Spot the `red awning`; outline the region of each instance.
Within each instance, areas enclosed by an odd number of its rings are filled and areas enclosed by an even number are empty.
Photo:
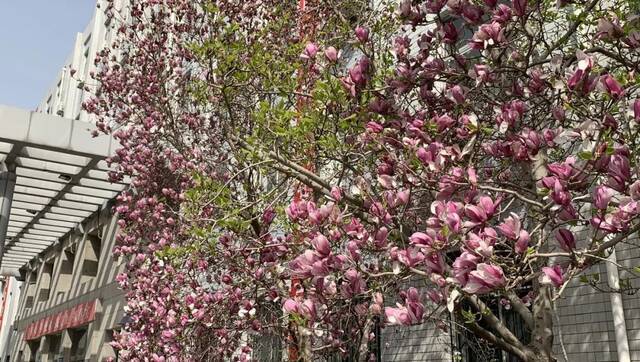
[[[96,300],[79,304],[73,307],[56,313],[33,322],[25,329],[24,336],[24,340],[33,340],[45,335],[54,334],[69,328],[75,328],[87,324],[95,319],[96,309]]]

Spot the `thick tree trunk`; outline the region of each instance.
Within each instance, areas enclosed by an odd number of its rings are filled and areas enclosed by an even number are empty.
[[[553,356],[553,342],[554,338],[553,331],[553,288],[549,285],[543,285],[539,284],[538,292],[532,307],[533,323],[531,341],[527,348],[527,362],[542,362],[557,361]],[[531,172],[532,180],[535,183],[548,175],[547,168],[547,156],[545,152],[541,152],[535,156]],[[547,250],[548,245],[541,245],[541,251]],[[537,187],[533,186],[538,192]]]
[[[360,362],[365,362],[369,360],[369,336],[373,327],[374,323],[373,319],[368,319],[365,324],[362,333],[360,340],[357,359]]]
[[[534,327],[532,331],[531,344],[528,346],[530,350],[527,354],[529,361],[557,361],[553,356],[553,343],[554,339],[553,330],[553,305],[552,301],[553,291],[551,285],[541,285],[533,305]]]

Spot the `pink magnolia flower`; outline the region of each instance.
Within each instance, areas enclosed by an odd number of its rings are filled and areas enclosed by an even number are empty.
[[[513,0],[513,6],[512,4],[515,14],[519,17],[525,16],[527,4],[527,0]]]
[[[288,217],[293,221],[300,219],[305,219],[307,216],[307,202],[303,200],[295,200],[295,198],[285,210]]]
[[[528,89],[533,93],[540,93],[546,89],[547,85],[544,73],[539,69],[535,69],[531,71],[531,79],[528,83]]]
[[[471,221],[465,224],[472,227],[485,222],[491,217],[492,217],[496,209],[499,204],[499,201],[494,202],[490,197],[486,196],[481,196],[478,200],[478,205],[469,205],[465,206],[465,214]]]
[[[600,78],[601,82],[608,94],[612,96],[614,99],[618,99],[624,95],[624,89],[620,85],[610,74],[606,74]]]
[[[417,289],[412,287],[407,290],[405,301],[408,309],[412,317],[414,317],[416,321],[421,321],[424,312],[424,308],[420,300],[421,299],[419,293]]]
[[[463,286],[467,284],[468,280],[468,276],[471,271],[475,269],[480,259],[479,257],[469,252],[464,251],[459,257],[457,257],[452,266],[453,268],[453,275],[456,280]]]
[[[614,194],[614,190],[604,185],[600,185],[594,189],[593,198],[593,202],[594,206],[598,209],[606,209],[610,201]]]
[[[465,292],[473,294],[485,294],[495,289],[502,287],[507,283],[502,269],[498,266],[491,264],[482,263],[477,265],[476,270],[470,272],[468,278],[467,282],[463,289]]]
[[[628,229],[628,221],[624,218],[625,214],[618,212],[605,214],[604,216],[598,215],[591,218],[590,223],[594,228],[601,230],[608,233],[617,233]]]
[[[374,235],[374,239],[373,241],[374,245],[378,248],[385,248],[387,245],[387,238],[389,231],[386,227],[382,226],[384,227],[379,228]]]
[[[426,293],[429,298],[433,303],[437,304],[441,304],[446,301],[446,298],[442,291],[433,289],[429,289]]]
[[[448,92],[451,99],[457,104],[461,104],[465,102],[465,90],[459,85],[455,85]]]
[[[471,219],[471,226],[473,226],[486,222],[488,219],[486,212],[482,207],[474,205],[466,205],[465,208],[465,213],[468,218]]]
[[[562,268],[558,265],[554,265],[553,267],[543,267],[542,269],[543,275],[541,279],[541,283],[552,284],[556,287],[561,287],[564,282],[564,277]]]
[[[552,163],[547,165],[547,169],[561,180],[567,181],[578,172],[576,168],[575,164],[577,160],[574,156],[569,156],[564,162],[560,163]]]
[[[410,194],[409,190],[403,190],[399,192],[396,195],[397,200],[400,205],[406,205],[409,201]]]
[[[350,240],[347,244],[346,248],[349,253],[350,257],[356,262],[360,260],[361,254],[359,243],[355,240]]]
[[[629,214],[629,217],[633,216],[638,214],[640,210],[638,210],[638,202],[637,202],[632,199],[628,197],[624,197],[620,200],[619,205],[619,211],[626,214]]]
[[[480,7],[470,3],[466,2],[462,8],[462,13],[463,17],[467,22],[471,24],[475,24],[479,23],[484,13]]]
[[[368,41],[369,37],[369,30],[366,28],[359,26],[355,29],[355,34],[358,41],[362,43],[366,43]]]
[[[357,64],[348,70],[349,78],[350,81],[353,85],[360,86],[364,85],[366,83],[366,79],[363,73],[363,69]]]
[[[620,192],[624,192],[626,187],[626,183],[631,177],[630,167],[629,160],[626,155],[620,154],[615,154],[610,157],[608,168],[608,172],[609,178],[606,184],[615,190]]]
[[[558,205],[567,206],[571,201],[571,194],[566,190],[564,185],[557,179],[556,179],[553,185],[552,191],[550,195],[552,200]]]
[[[411,288],[405,293],[406,295],[405,302],[406,306],[402,306],[401,304],[397,304],[397,308],[387,307],[385,309],[385,314],[388,324],[393,325],[403,325],[407,326],[419,323],[421,322],[424,314],[424,306],[420,301],[419,293],[416,288]]]
[[[434,252],[427,255],[424,262],[427,267],[432,273],[443,274],[446,268],[445,262],[444,258],[441,253]]]
[[[445,114],[441,116],[436,118],[435,121],[438,131],[438,132],[442,132],[447,129],[448,129],[457,122],[456,121],[456,120],[452,118]]]
[[[612,20],[604,18],[599,18],[597,26],[597,31],[596,36],[601,39],[608,40],[613,40],[617,39],[622,38],[625,34],[624,30],[620,24],[619,20],[615,16]]]
[[[342,197],[342,191],[339,187],[335,186],[333,186],[331,190],[331,194],[335,201],[337,202],[341,201]]]
[[[482,237],[476,233],[470,232],[465,240],[465,246],[471,251],[481,256],[486,257],[490,257],[493,253],[493,246],[495,243],[495,237],[488,237],[485,235]]]
[[[299,314],[306,318],[308,320],[313,321],[315,320],[317,315],[315,303],[311,300],[310,299],[306,299],[298,306]]]
[[[592,58],[588,57],[583,53],[579,53],[578,56],[579,61],[576,69],[569,79],[568,78],[567,86],[572,90],[576,89],[578,85],[588,77],[592,67],[593,67],[593,62]]]
[[[565,228],[561,228],[556,230],[554,234],[556,239],[563,250],[569,252],[573,251],[576,247],[576,243],[575,238],[572,232]]]
[[[313,276],[313,267],[314,263],[320,260],[319,258],[313,250],[305,250],[305,252],[297,257],[289,263],[289,267],[291,270],[292,277],[303,279],[309,278]]]
[[[485,24],[481,25],[477,32],[473,36],[470,44],[472,48],[480,50],[485,49],[491,46],[498,45],[505,41],[504,30],[499,22],[495,21],[489,24]]]
[[[640,99],[636,99],[633,103],[632,107],[633,109],[634,118],[636,122],[640,122]]]
[[[307,210],[309,221],[315,225],[319,225],[323,223],[325,219],[327,219],[333,211],[334,207],[334,203],[330,202],[324,205],[317,209],[316,206],[312,201],[307,204]]]
[[[384,127],[379,123],[374,121],[367,122],[366,129],[372,133],[377,134],[378,134],[384,131]]]
[[[576,209],[570,204],[566,205],[564,205],[558,212],[558,216],[560,220],[565,221],[570,221],[575,220],[579,217],[578,216]]]
[[[442,42],[448,44],[455,44],[458,39],[458,31],[454,23],[453,22],[449,22],[442,25],[442,33],[443,37]]]
[[[403,325],[408,326],[412,324],[412,322],[408,312],[407,308],[397,304],[397,308],[389,307],[385,307],[385,314],[387,321],[388,325]]]
[[[494,8],[496,6],[497,2],[497,0],[483,0],[484,4],[488,7],[490,8]]]
[[[469,181],[472,185],[477,185],[478,181],[477,173],[475,169],[476,168],[470,167],[467,170],[468,177]]]
[[[425,259],[425,255],[416,248],[411,247],[403,250],[394,250],[397,256],[397,260],[401,263],[405,265],[410,268],[415,267],[423,262]]]
[[[516,213],[511,213],[511,215],[504,220],[505,221],[496,227],[500,230],[503,235],[508,238],[512,240],[518,239],[521,229],[521,222],[519,217]]]
[[[529,245],[530,237],[529,233],[525,230],[520,230],[518,239],[516,241],[515,247],[514,249],[516,253],[521,254],[522,254],[527,251]]]
[[[511,13],[511,8],[504,4],[499,4],[495,10],[494,9],[492,20],[500,23],[504,23],[511,19],[512,14]]]
[[[327,257],[331,253],[331,249],[330,244],[327,238],[323,235],[319,233],[316,236],[312,241],[312,244],[317,253],[322,257]]]
[[[318,46],[314,43],[310,42],[308,43],[307,43],[303,52],[300,56],[302,59],[307,60],[313,59],[315,58],[318,51]]]
[[[287,314],[298,314],[299,312],[300,307],[299,303],[294,300],[290,298],[288,300],[287,298],[283,304],[283,311]]]
[[[354,269],[350,269],[344,274],[345,282],[341,286],[341,290],[344,297],[349,298],[363,293],[365,289],[365,283],[362,277],[359,272]]]
[[[324,54],[326,58],[329,62],[334,63],[338,60],[338,52],[335,47],[331,46],[330,46],[325,49]]]
[[[476,80],[477,85],[484,83],[491,83],[494,79],[494,75],[491,68],[485,64],[474,64],[474,68],[469,70],[469,76]]]
[[[426,246],[430,247],[432,245],[434,238],[431,236],[425,233],[421,232],[414,232],[409,239],[409,240],[412,245],[421,246]]]
[[[640,200],[640,180],[636,180],[633,184],[632,183],[629,189],[631,198],[634,200]]]
[[[461,229],[461,221],[462,207],[460,203],[452,202],[435,201],[431,205],[431,211],[436,217],[427,219],[427,225],[432,228],[438,230],[445,226],[447,227],[449,232],[454,233],[458,233]]]
[[[162,338],[165,340],[172,340],[176,337],[176,333],[175,330],[169,329],[165,329],[162,333]]]

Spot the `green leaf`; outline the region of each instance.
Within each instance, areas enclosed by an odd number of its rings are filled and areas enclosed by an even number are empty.
[[[475,315],[473,312],[466,310],[462,310],[461,312],[466,324],[476,323]]]
[[[587,151],[583,151],[583,152],[578,153],[578,157],[583,160],[590,160],[594,157],[593,156],[592,152]]]

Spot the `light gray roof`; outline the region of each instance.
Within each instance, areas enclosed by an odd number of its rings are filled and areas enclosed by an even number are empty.
[[[89,123],[0,105],[0,162],[15,165],[17,177],[1,269],[18,269],[61,238],[91,215],[126,187],[126,182],[113,184],[108,181],[108,168],[105,158],[114,153],[117,143],[110,137],[103,135],[93,139],[90,133],[96,127]]]

